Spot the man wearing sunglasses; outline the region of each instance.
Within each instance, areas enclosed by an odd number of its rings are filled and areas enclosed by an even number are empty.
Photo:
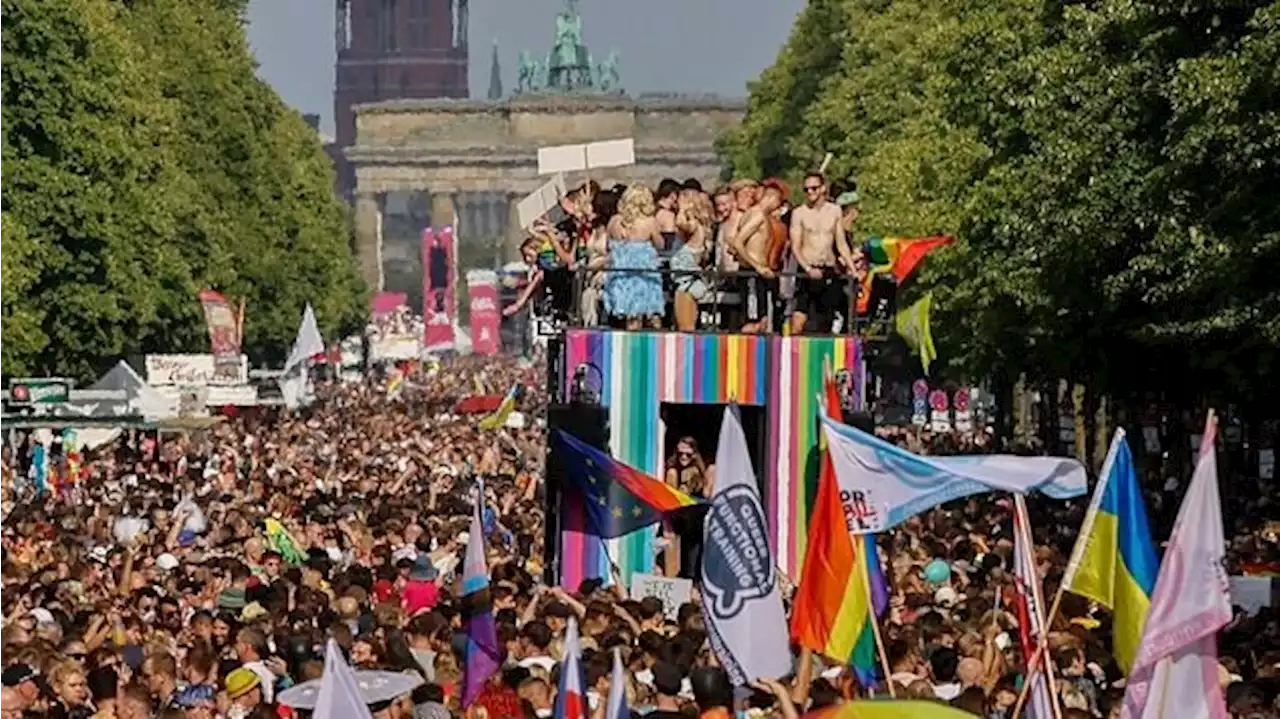
[[[792,251],[800,271],[806,275],[796,284],[795,309],[791,317],[792,334],[803,334],[812,317],[814,330],[821,333],[830,332],[837,313],[848,315],[848,301],[841,277],[840,265],[851,271],[854,266],[854,258],[846,236],[840,208],[827,200],[827,187],[822,173],[812,172],[805,177],[803,188],[806,203],[792,210],[790,236]]]

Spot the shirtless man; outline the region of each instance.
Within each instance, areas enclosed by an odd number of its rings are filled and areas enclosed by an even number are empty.
[[[734,273],[740,270],[740,263],[734,254],[732,241],[744,213],[754,204],[757,184],[753,179],[739,179],[717,193],[714,204],[719,224],[716,235],[716,266],[718,271],[725,273]],[[722,305],[720,309],[722,329],[736,331],[746,322],[744,297],[741,304]],[[727,278],[719,283],[721,290],[735,292],[739,284],[738,278]]]
[[[759,277],[745,277],[740,284],[747,315],[742,331],[749,333],[761,332],[767,329],[770,304],[770,290],[776,275],[770,264],[769,252],[770,242],[770,217],[781,207],[784,200],[784,191],[781,182],[776,180],[767,180],[761,186],[760,200],[743,213],[731,240],[731,250],[743,267],[752,269]]]
[[[810,172],[804,180],[805,204],[794,209],[791,218],[790,234],[792,253],[797,262],[797,269],[805,275],[796,287],[795,310],[791,317],[792,334],[802,334],[810,317],[815,318],[815,326],[822,332],[830,332],[835,312],[841,309],[848,315],[848,300],[844,291],[844,285],[839,278],[841,265],[850,273],[856,264],[848,242],[840,208],[827,200],[825,180],[820,173]]]

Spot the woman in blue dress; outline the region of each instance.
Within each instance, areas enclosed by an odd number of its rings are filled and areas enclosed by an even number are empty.
[[[658,327],[665,310],[665,300],[661,277],[657,271],[660,265],[658,250],[662,247],[663,240],[655,218],[656,206],[651,192],[647,187],[633,186],[627,188],[619,201],[618,212],[609,224],[610,237],[608,250],[609,266],[613,271],[607,273],[604,290],[604,305],[609,316],[624,319],[628,330],[640,329],[646,323],[652,327]]]

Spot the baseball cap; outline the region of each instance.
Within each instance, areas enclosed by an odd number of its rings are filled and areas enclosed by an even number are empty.
[[[37,681],[40,676],[39,670],[29,664],[21,663],[6,667],[0,677],[0,682],[5,687],[15,687],[27,681]]]

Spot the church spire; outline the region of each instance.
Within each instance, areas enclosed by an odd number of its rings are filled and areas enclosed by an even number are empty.
[[[492,101],[501,99],[503,95],[502,77],[501,72],[497,38],[494,37],[491,64],[491,74],[488,92],[488,99]]]

